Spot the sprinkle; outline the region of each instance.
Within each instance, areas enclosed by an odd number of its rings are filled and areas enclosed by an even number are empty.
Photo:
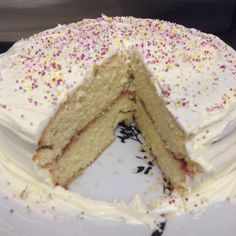
[[[14,213],[14,209],[10,209],[9,212],[9,213],[13,214]]]
[[[203,34],[198,31],[167,22],[156,20],[141,20],[130,17],[124,18],[117,18],[102,16],[94,25],[93,20],[85,20],[74,24],[59,26],[52,30],[42,32],[22,41],[22,45],[13,60],[9,57],[9,69],[20,74],[14,78],[15,85],[14,92],[19,97],[25,98],[30,107],[37,110],[43,107],[57,107],[63,99],[65,94],[77,88],[80,81],[77,76],[83,78],[91,65],[100,63],[107,57],[114,45],[119,53],[123,53],[124,45],[130,43],[141,52],[148,67],[152,68],[155,75],[164,75],[158,78],[158,82],[162,91],[162,95],[167,105],[171,105],[174,109],[190,108],[196,111],[196,107],[202,108],[196,100],[198,98],[210,97],[225,82],[222,75],[226,71],[236,76],[236,64],[235,55],[223,44],[215,40],[214,36]],[[231,87],[229,91],[224,91],[210,104],[203,105],[209,116],[214,111],[221,111],[228,108],[232,99],[236,96],[236,89]],[[197,85],[193,88],[187,85],[192,81]],[[4,104],[0,104],[0,108],[10,111]],[[222,55],[222,62],[219,62],[219,50]],[[182,82],[186,83],[186,87],[181,87]],[[28,121],[29,126],[33,125],[32,121]],[[4,78],[0,78],[0,83],[4,82]],[[171,71],[174,76],[168,77]],[[189,70],[193,74],[188,74]]]

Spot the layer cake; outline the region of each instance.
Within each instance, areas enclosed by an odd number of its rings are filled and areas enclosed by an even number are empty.
[[[206,178],[210,178],[235,161],[236,141],[236,110],[236,56],[235,51],[215,36],[203,33],[195,29],[189,29],[182,26],[164,21],[129,17],[103,17],[96,19],[88,19],[67,25],[61,25],[15,43],[11,49],[0,56],[0,148],[4,154],[27,170],[37,175],[35,164],[47,170],[53,180],[54,184],[66,186],[99,156],[102,151],[115,139],[114,130],[119,122],[135,122],[146,140],[145,147],[153,156],[172,186],[178,189],[189,189]]]

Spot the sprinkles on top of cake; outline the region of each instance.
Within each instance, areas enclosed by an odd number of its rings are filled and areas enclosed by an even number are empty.
[[[0,88],[4,86],[4,90],[0,89],[0,110],[5,106],[9,106],[14,109],[15,104],[4,98],[7,93],[8,98],[18,97],[17,104],[23,106],[29,106],[39,112],[44,113],[48,111],[55,112],[60,104],[79,86],[89,79],[89,75],[93,70],[93,65],[101,63],[114,53],[129,53],[128,51],[134,49],[139,52],[147,68],[151,73],[152,80],[166,103],[169,110],[181,124],[187,133],[195,133],[199,127],[192,127],[191,120],[180,115],[186,111],[192,113],[196,120],[207,116],[205,125],[210,124],[215,119],[215,113],[232,109],[236,101],[235,93],[236,89],[236,57],[234,51],[215,36],[206,34],[194,29],[188,29],[179,25],[164,21],[147,19],[139,19],[131,17],[109,17],[103,16],[97,19],[88,19],[68,25],[60,25],[53,29],[48,30],[16,43],[0,60]]]

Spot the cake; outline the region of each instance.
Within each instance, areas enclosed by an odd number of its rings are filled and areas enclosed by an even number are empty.
[[[194,29],[190,29],[173,23],[157,20],[128,17],[109,17],[103,16],[97,19],[88,19],[67,25],[61,25],[17,42],[5,53],[0,55],[0,149],[3,154],[29,172],[38,175],[37,166],[46,170],[55,184],[65,187],[80,174],[113,142],[115,137],[114,131],[121,120],[127,123],[135,122],[145,138],[144,148],[153,156],[165,176],[174,188],[181,190],[190,189],[204,179],[211,178],[235,161],[236,139],[236,56],[235,51],[214,35],[206,34]]]

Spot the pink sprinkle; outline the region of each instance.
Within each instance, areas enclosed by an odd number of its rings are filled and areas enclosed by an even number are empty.
[[[58,79],[57,81],[57,85],[60,85],[62,81],[62,79]]]
[[[81,59],[82,60],[83,60],[85,56],[82,52]]]
[[[15,212],[13,211],[15,210],[11,209],[8,211],[12,214]]]

